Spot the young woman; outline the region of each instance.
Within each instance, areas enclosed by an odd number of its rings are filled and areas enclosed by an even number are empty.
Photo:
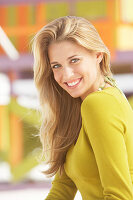
[[[81,193],[83,200],[133,200],[133,112],[127,100],[124,95],[114,82],[110,68],[110,54],[93,25],[87,20],[81,17],[67,16],[55,20],[42,28],[35,36],[33,42],[34,64],[34,73],[35,83],[39,93],[42,112],[42,125],[40,131],[40,136],[43,147],[43,151],[49,164],[49,168],[45,173],[50,176],[55,175],[51,189],[46,200],[73,200],[77,190]]]

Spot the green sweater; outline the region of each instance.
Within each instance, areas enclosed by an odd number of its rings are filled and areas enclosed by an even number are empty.
[[[101,91],[97,91],[90,94],[86,97],[82,103],[81,107],[82,123],[82,127],[76,144],[71,146],[66,156],[66,161],[64,165],[65,170],[63,175],[59,178],[58,172],[56,175],[52,183],[52,187],[46,199],[47,200],[73,200],[77,190],[79,190],[82,196],[82,200],[133,200],[133,111],[130,106],[127,100],[117,88],[112,87],[108,87]]]

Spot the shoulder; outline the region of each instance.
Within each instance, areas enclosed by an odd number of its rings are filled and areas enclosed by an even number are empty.
[[[97,133],[102,130],[102,134],[106,133],[106,130],[110,131],[114,131],[114,129],[116,129],[120,131],[122,133],[124,133],[125,127],[126,126],[125,121],[124,113],[123,113],[121,105],[118,100],[114,95],[103,92],[95,92],[86,97],[86,98],[83,103],[82,101],[81,110],[82,122],[84,127],[87,133],[87,130],[92,130]]]
[[[121,105],[120,105],[118,100],[114,95],[104,92],[94,92],[87,96],[82,103],[81,108],[81,112],[82,116],[86,116],[87,114],[89,117],[89,113],[90,114],[92,118],[94,114],[95,118],[97,116],[106,116],[106,117],[111,115],[115,113],[118,113],[116,114],[121,115],[122,113]]]
[[[84,99],[83,103],[82,101],[81,109],[85,109],[87,107],[95,107],[97,108],[103,106],[107,107],[108,105],[112,105],[116,104],[118,105],[119,103],[117,99],[114,95],[104,92],[95,92],[90,94]]]

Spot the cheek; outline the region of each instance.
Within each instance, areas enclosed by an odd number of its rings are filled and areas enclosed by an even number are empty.
[[[54,80],[55,79],[57,83],[60,83],[60,73],[56,72],[53,72],[54,76]]]
[[[83,68],[82,73],[85,78],[90,79],[95,79],[97,76],[97,71],[98,73],[96,66],[92,64],[92,65],[87,66],[86,64],[87,67]]]

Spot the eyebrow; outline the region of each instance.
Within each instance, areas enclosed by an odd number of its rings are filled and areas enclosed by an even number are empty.
[[[68,60],[76,56],[77,56],[79,55],[74,55],[67,58],[67,60]],[[53,62],[49,63],[51,64],[57,64],[59,62],[55,61]]]

